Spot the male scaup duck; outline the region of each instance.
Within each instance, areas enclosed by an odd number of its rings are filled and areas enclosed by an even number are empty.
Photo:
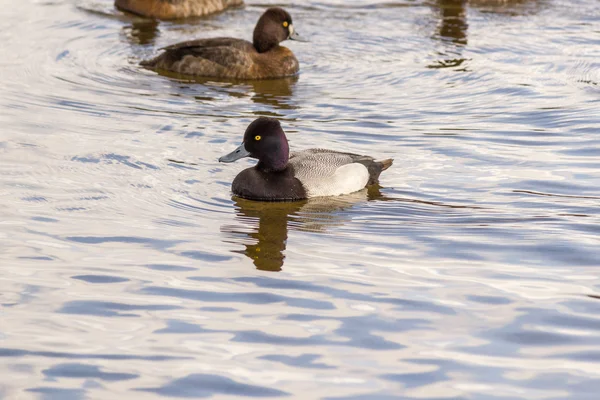
[[[285,40],[303,40],[294,29],[290,14],[281,8],[275,7],[268,9],[259,19],[253,33],[253,43],[240,39],[222,37],[193,40],[165,47],[163,53],[155,58],[141,63],[141,65],[155,69],[160,69],[182,74],[206,77],[238,79],[261,79],[276,78],[297,75],[299,68],[299,64],[293,53],[285,47],[278,44]]]
[[[115,6],[119,9],[150,18],[163,19],[177,19],[198,16],[202,16],[218,12],[230,7],[243,5],[243,0],[115,0]]]
[[[323,196],[334,196],[355,192],[378,182],[379,175],[392,165],[393,159],[378,161],[368,156],[323,149],[309,149],[290,153],[287,138],[278,120],[272,118],[260,117],[251,123],[246,130],[242,144],[231,153],[219,158],[219,162],[233,162],[244,157],[258,158],[258,165],[244,170],[236,176],[232,184],[232,191],[235,196],[248,199],[267,201],[291,201]]]

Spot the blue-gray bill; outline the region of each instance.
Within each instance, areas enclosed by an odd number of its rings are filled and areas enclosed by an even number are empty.
[[[301,36],[295,31],[293,31],[288,38],[290,40],[292,40],[302,42],[307,42],[309,41],[305,38]]]
[[[250,154],[245,148],[244,143],[243,143],[233,151],[230,153],[219,158],[218,162],[230,163],[238,160],[242,158],[250,156]]]

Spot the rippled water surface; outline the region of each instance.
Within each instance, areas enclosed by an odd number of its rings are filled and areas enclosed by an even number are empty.
[[[301,63],[301,75],[293,79],[256,82],[185,81],[141,69],[137,63],[173,42],[209,36],[249,37],[259,15],[271,2],[247,1],[247,6],[207,18],[159,23],[122,14],[107,0],[8,1],[0,11],[0,399],[85,399],[236,398],[377,399],[597,399],[600,386],[600,8],[597,0],[447,1],[338,0],[279,2],[293,14],[296,29],[312,42],[288,44]],[[325,147],[395,159],[394,166],[382,175],[381,186],[343,197],[284,204],[265,204],[231,198],[230,182],[251,160],[225,165],[216,160],[239,144],[245,127],[260,114],[279,118],[294,148]]]

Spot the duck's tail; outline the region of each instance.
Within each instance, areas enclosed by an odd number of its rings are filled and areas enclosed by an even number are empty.
[[[381,171],[385,171],[386,170],[391,166],[393,165],[393,159],[389,158],[391,159],[387,159],[379,161],[377,162],[381,163],[382,166]]]
[[[382,172],[390,167],[393,163],[393,159],[387,159],[379,161],[375,161],[371,158],[370,161],[365,164],[369,172],[369,180],[367,185],[372,185],[378,183],[379,176]]]
[[[144,60],[140,61],[139,65],[150,69],[154,68],[156,63],[155,59],[147,59],[149,60]]]

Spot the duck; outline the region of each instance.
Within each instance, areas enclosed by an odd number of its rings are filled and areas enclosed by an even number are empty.
[[[325,196],[336,196],[356,192],[364,188],[378,183],[380,174],[392,165],[393,159],[376,160],[369,156],[318,148],[308,149],[290,153],[287,138],[278,120],[270,117],[259,117],[248,126],[245,132],[242,144],[230,153],[219,158],[219,162],[230,163],[245,157],[257,159],[257,164],[240,172],[232,182],[232,191],[235,196],[245,199],[263,201],[296,201]]]
[[[146,17],[164,20],[203,16],[222,11],[230,7],[241,6],[244,0],[115,0],[115,5],[118,9]]]
[[[164,52],[153,59],[141,62],[142,66],[157,70],[164,70],[184,75],[203,77],[253,80],[279,78],[298,75],[299,63],[292,51],[278,44],[285,40],[305,41],[295,30],[290,13],[279,7],[273,7],[266,10],[259,19],[253,33],[253,42],[235,38],[224,37],[200,39],[179,43],[163,48]]]

